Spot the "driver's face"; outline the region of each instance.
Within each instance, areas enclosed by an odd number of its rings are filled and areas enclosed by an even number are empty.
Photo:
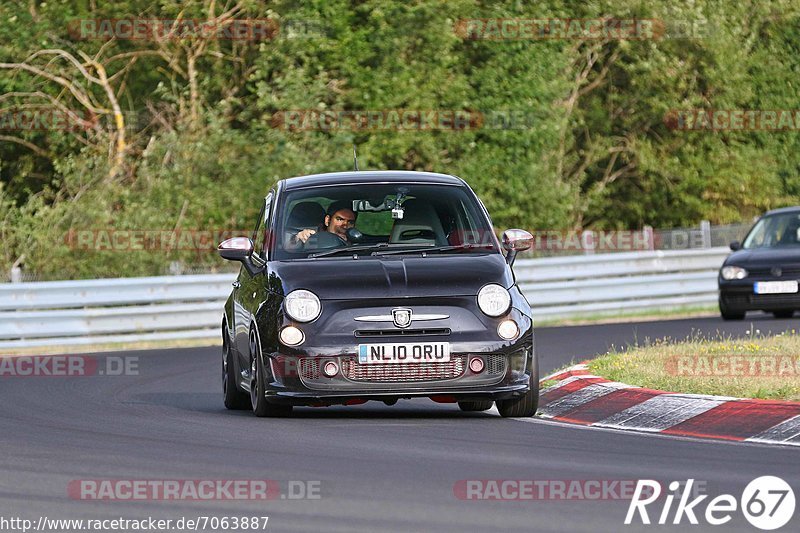
[[[331,216],[326,216],[326,225],[329,232],[336,234],[347,241],[346,230],[354,226],[355,220],[355,215],[353,211],[349,209],[342,209],[337,211]]]

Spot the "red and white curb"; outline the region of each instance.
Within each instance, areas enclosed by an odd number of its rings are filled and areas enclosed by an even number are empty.
[[[594,427],[682,436],[800,446],[800,402],[789,402],[667,392],[639,387],[611,381],[589,373],[587,364],[579,364],[545,378],[541,381],[554,380],[559,382],[541,391],[538,417]]]

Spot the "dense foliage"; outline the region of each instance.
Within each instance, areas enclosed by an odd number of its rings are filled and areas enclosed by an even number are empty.
[[[766,209],[799,202],[798,123],[778,129],[676,128],[675,115],[688,110],[796,110],[800,69],[800,8],[791,0],[633,2],[618,0],[474,1],[408,0],[202,1],[147,0],[47,2],[0,0],[0,265],[6,273],[14,262],[43,277],[58,278],[159,274],[175,259],[188,264],[221,264],[210,250],[161,249],[154,251],[84,250],[69,241],[76,231],[246,229],[252,226],[265,191],[280,177],[352,168],[352,144],[358,145],[360,168],[432,170],[464,176],[488,206],[497,228],[556,229],[665,227],[746,220]],[[572,34],[520,38],[487,25],[494,19],[599,19],[656,20],[655,37],[582,39]],[[99,21],[212,21],[219,29],[254,19],[262,32],[252,39],[216,34],[153,35],[135,39],[104,33]],[[431,112],[440,117],[456,112],[476,118],[462,128],[398,128],[386,120],[376,127],[327,127],[312,117],[378,112],[384,117],[410,111]],[[25,127],[25,112],[61,117],[68,126]],[[288,118],[291,111],[313,118],[297,128]],[[468,33],[466,21],[477,21],[482,31]]]

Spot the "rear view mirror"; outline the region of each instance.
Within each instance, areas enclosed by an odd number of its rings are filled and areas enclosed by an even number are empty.
[[[736,251],[740,249],[741,249],[741,243],[738,241],[734,241],[729,244],[731,251]]]
[[[373,204],[370,200],[353,200],[353,212],[379,211],[385,210],[382,203]]]
[[[389,210],[393,206],[387,204],[388,196],[382,199],[374,199],[353,200],[353,212],[380,212]]]

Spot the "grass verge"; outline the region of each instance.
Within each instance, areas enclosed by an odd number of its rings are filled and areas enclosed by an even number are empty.
[[[589,372],[611,380],[664,391],[779,400],[800,401],[800,338],[794,329],[776,336],[764,337],[753,335],[744,339],[721,338],[714,340],[691,338],[681,342],[673,342],[668,339],[658,340],[646,346],[632,347],[625,351],[612,351],[589,362]]]
[[[43,355],[70,354],[80,354],[125,351],[196,347],[221,346],[221,340],[219,336],[212,338],[164,340],[114,343],[100,343],[94,344],[33,347],[0,349],[0,356]]]
[[[719,316],[719,307],[715,304],[706,306],[691,306],[679,307],[666,310],[645,310],[626,312],[600,313],[561,318],[537,319],[535,309],[534,311],[535,327],[542,327],[579,325],[641,321],[652,321],[668,319],[675,319]]]
[[[558,383],[558,382],[559,381],[555,380],[550,379],[552,380],[548,380],[542,381],[540,383],[540,390],[543,390],[552,386]]]

